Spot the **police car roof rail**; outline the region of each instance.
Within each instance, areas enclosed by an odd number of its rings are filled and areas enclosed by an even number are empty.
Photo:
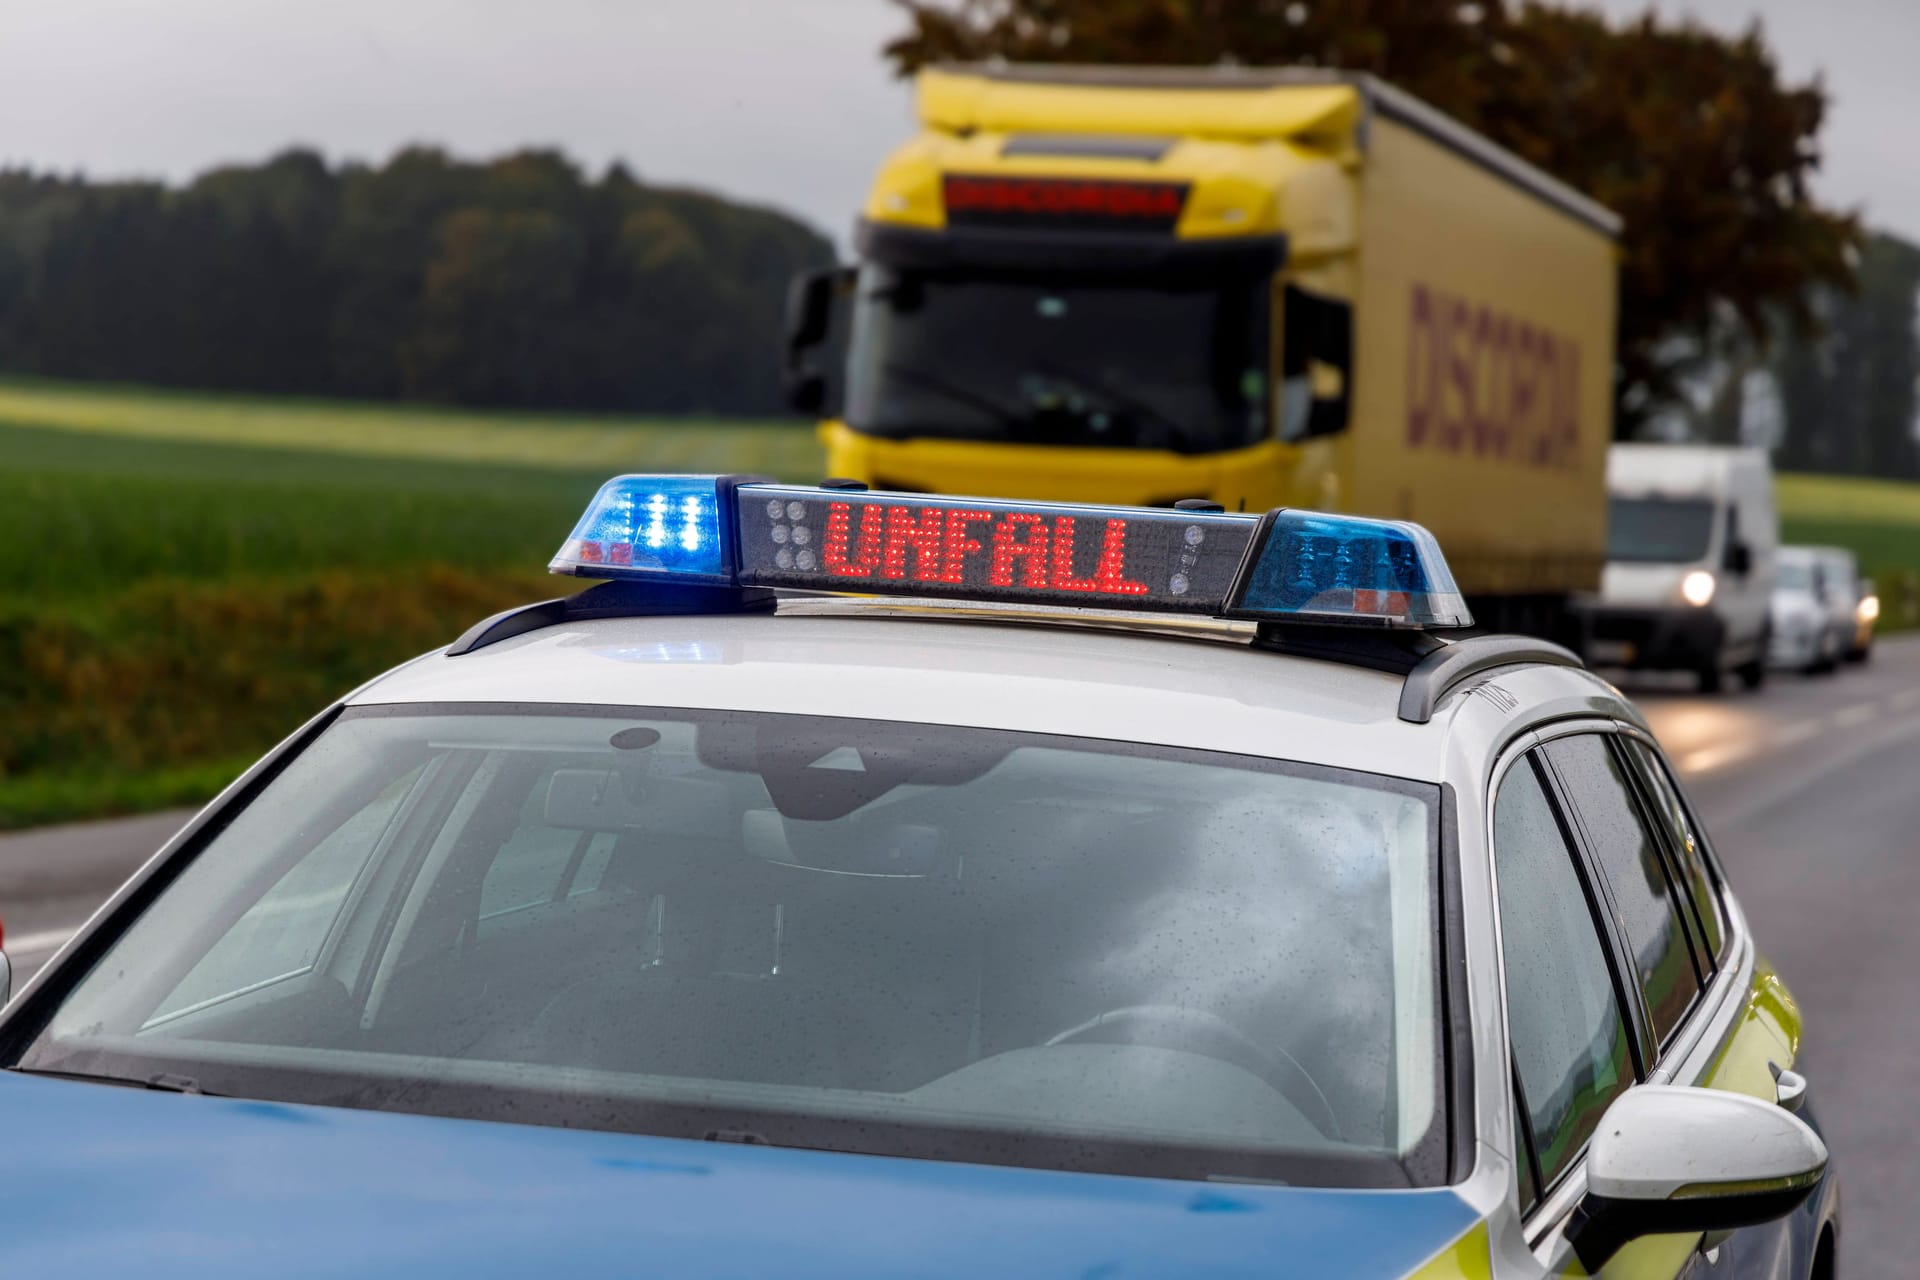
[[[727,587],[702,584],[644,583],[615,580],[603,582],[572,595],[501,611],[473,625],[445,650],[445,657],[459,657],[489,645],[552,626],[595,619],[628,617],[707,615],[773,612],[777,595],[772,589]]]
[[[1398,710],[1399,719],[1414,724],[1429,723],[1441,698],[1472,677],[1494,669],[1515,665],[1538,664],[1577,668],[1585,667],[1581,657],[1559,645],[1531,637],[1486,635],[1469,637],[1446,643],[1425,654],[1409,672],[1402,687]]]

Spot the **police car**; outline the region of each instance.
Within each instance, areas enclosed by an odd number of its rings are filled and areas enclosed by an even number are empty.
[[[1797,1006],[1764,958],[1670,769],[1634,707],[1560,648],[1526,639],[1444,635],[1471,622],[1435,543],[1419,526],[1287,511],[1098,508],[789,486],[733,477],[623,477],[602,489],[553,568],[610,580],[569,598],[503,614],[349,695],[259,762],[126,884],[0,1016],[0,1260],[17,1275],[1425,1277],[1831,1277],[1838,1193],[1806,1104]]]

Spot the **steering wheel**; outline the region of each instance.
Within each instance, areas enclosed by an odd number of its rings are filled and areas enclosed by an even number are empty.
[[[1210,1011],[1170,1005],[1144,1004],[1113,1009],[1060,1032],[1043,1042],[1047,1047],[1079,1043],[1146,1045],[1193,1053],[1237,1066],[1261,1079],[1292,1102],[1325,1137],[1343,1140],[1334,1110],[1310,1073],[1282,1047],[1265,1048],[1236,1026]]]

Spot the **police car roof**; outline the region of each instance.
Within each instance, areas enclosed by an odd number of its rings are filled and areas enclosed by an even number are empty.
[[[1429,724],[1402,718],[1408,675],[1255,649],[1252,624],[1082,611],[852,599],[786,598],[775,613],[597,618],[540,627],[459,656],[432,653],[377,679],[348,698],[351,704],[434,703],[534,703],[660,706],[809,714],[1007,729],[1285,758],[1437,782],[1451,720],[1462,700],[1442,686],[1428,692],[1438,703]],[[1557,667],[1552,687],[1568,696],[1617,698],[1608,685],[1582,670]]]

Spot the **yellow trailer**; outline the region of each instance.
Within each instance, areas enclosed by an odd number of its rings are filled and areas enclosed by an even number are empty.
[[[1560,633],[1568,597],[1597,589],[1604,554],[1619,221],[1609,211],[1412,97],[1370,77],[1294,70],[998,66],[929,69],[917,79],[919,132],[883,164],[858,225],[855,273],[799,281],[790,316],[789,379],[797,406],[836,409],[822,429],[830,473],[893,489],[1160,505],[1191,497],[1254,511],[1281,504],[1417,520],[1434,530],[1483,623]],[[838,299],[851,296],[845,369],[819,367]]]

